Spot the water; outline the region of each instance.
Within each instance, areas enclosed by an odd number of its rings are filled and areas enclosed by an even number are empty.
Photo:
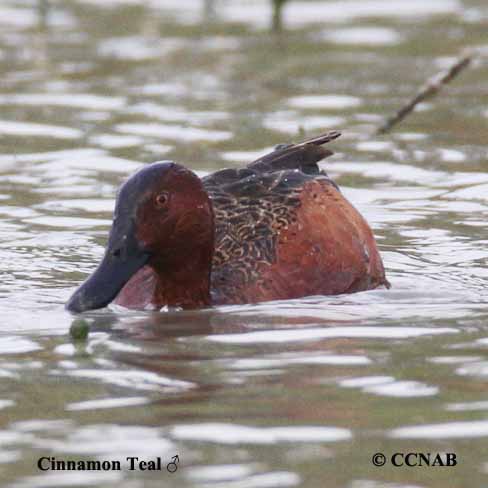
[[[269,34],[270,4],[263,0],[216,0],[213,10],[206,2],[157,0],[64,1],[4,0],[0,6],[0,320],[0,481],[12,487],[113,486],[128,488],[147,486],[258,488],[303,486],[336,488],[482,487],[487,485],[488,394],[488,282],[487,65],[482,60],[449,86],[443,96],[423,105],[390,136],[370,136],[376,126],[414,93],[426,78],[449,65],[462,47],[485,46],[488,11],[484,0],[388,1],[291,1],[284,9],[285,33],[279,37]],[[144,313],[110,309],[86,314],[92,330],[86,343],[72,343],[68,332],[74,318],[63,310],[63,302],[93,268],[103,252],[116,189],[127,176],[147,162],[171,158],[202,173],[251,161],[275,145],[333,128],[344,132],[325,168],[373,226],[393,289],[190,312]],[[371,460],[375,452],[457,453],[457,467],[375,467]],[[122,460],[123,471],[39,471],[36,461],[42,456],[70,459]],[[177,454],[180,462],[177,473],[126,470],[126,456],[147,460],[160,456],[165,465]]]

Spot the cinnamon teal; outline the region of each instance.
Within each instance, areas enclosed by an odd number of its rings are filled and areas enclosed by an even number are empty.
[[[189,309],[227,304],[240,304],[282,299],[291,299],[314,295],[331,295],[356,292],[389,285],[373,234],[367,222],[342,194],[335,183],[318,166],[318,162],[333,153],[322,146],[340,135],[336,130],[298,144],[280,145],[272,152],[241,169],[223,169],[200,179],[194,172],[173,162],[161,162],[150,164],[133,175],[119,190],[111,229],[105,254],[97,269],[73,294],[67,304],[68,311],[79,312],[103,307],[112,302],[129,308],[142,309],[160,309],[165,306]]]

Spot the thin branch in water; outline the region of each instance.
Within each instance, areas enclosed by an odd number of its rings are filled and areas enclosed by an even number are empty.
[[[434,96],[441,90],[443,86],[447,84],[465,69],[471,62],[474,56],[474,52],[470,51],[465,51],[450,68],[439,73],[427,81],[427,82],[416,95],[413,99],[412,99],[391,117],[386,120],[376,131],[378,135],[387,133],[410,113],[413,111],[418,104]]]

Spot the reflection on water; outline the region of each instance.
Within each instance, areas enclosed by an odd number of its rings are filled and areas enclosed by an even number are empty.
[[[486,411],[488,288],[488,212],[486,69],[484,61],[450,85],[442,97],[423,105],[390,136],[371,136],[376,126],[465,46],[486,46],[487,7],[482,0],[389,1],[383,0],[292,0],[283,6],[284,33],[270,35],[271,2],[264,0],[104,0],[51,1],[5,0],[0,7],[0,258],[2,279],[0,285],[0,480],[14,487],[96,486],[255,487],[320,486],[348,488],[486,486],[488,460],[483,449],[488,435]],[[345,132],[324,166],[374,228],[393,288],[346,296],[324,297],[186,312],[128,312],[116,307],[85,314],[91,330],[87,340],[71,340],[68,332],[73,318],[63,310],[63,303],[97,263],[103,251],[117,187],[130,174],[151,160],[173,159],[194,169],[199,174],[252,161],[276,145],[332,128]],[[41,456],[77,459],[170,458],[180,456],[178,472],[39,472],[36,460]],[[372,466],[374,452],[455,452],[460,461],[456,468],[406,470]]]

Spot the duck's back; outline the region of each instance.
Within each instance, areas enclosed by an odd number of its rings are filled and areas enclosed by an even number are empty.
[[[297,145],[283,146],[241,170],[223,170],[204,178],[203,183],[212,200],[215,216],[215,251],[211,275],[213,304],[249,303],[270,300],[296,298],[313,295],[327,295],[359,291],[387,285],[382,262],[372,233],[367,223],[352,205],[346,200],[337,187],[317,166],[317,162],[331,153],[321,145],[337,137],[339,133],[333,132]]]

